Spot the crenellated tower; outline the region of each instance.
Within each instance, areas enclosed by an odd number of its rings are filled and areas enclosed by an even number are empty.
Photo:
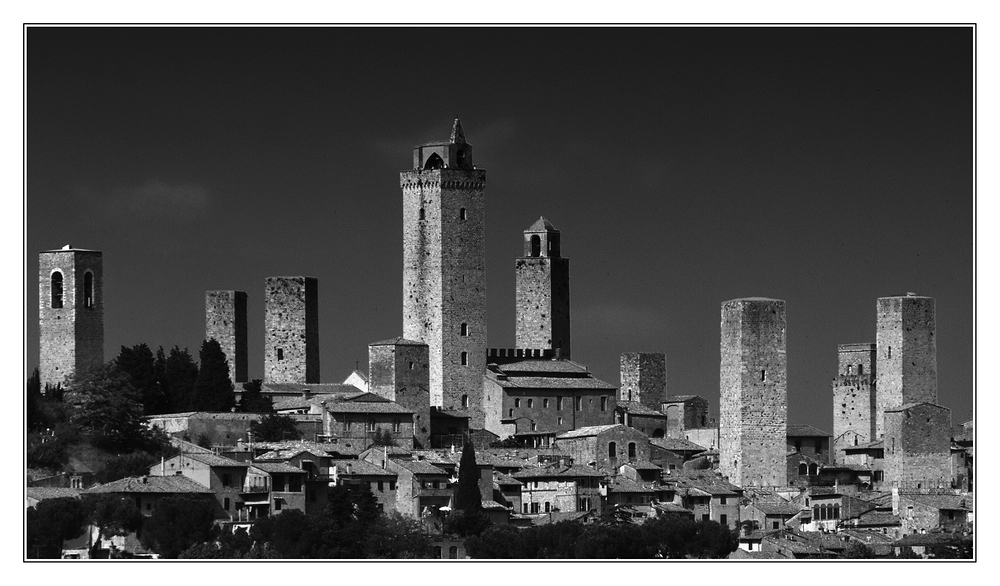
[[[876,357],[877,345],[870,343],[838,344],[838,367],[837,376],[832,380],[833,400],[833,451],[838,462],[842,461],[843,449],[868,443],[876,439]]]

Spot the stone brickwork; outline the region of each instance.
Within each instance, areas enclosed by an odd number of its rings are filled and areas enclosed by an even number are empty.
[[[205,339],[214,339],[218,341],[227,358],[230,378],[234,383],[248,382],[247,323],[247,293],[242,291],[206,291],[206,330]]]
[[[634,401],[658,412],[667,398],[667,373],[665,363],[665,355],[661,353],[637,353],[623,353],[620,358],[620,401]]]
[[[561,257],[560,233],[543,217],[524,232],[524,257],[516,259],[516,345],[521,348],[558,349],[558,355],[566,360],[571,357],[570,319],[569,259]]]
[[[703,429],[713,425],[717,433],[715,421],[709,418],[709,405],[707,399],[697,395],[679,395],[675,396],[668,396],[658,410],[667,416],[666,436],[677,439],[687,439],[687,433],[693,430]]]
[[[102,252],[72,248],[68,245],[60,250],[43,251],[39,255],[39,276],[40,378],[42,389],[47,385],[65,384],[76,371],[100,366],[104,363],[103,286]]]
[[[937,382],[935,302],[933,298],[908,294],[904,296],[878,298],[877,305],[876,415],[875,422],[877,438],[884,435],[883,416],[888,409],[919,402],[937,403]]]
[[[733,483],[740,486],[780,486],[786,483],[787,384],[786,379],[786,324],[785,301],[762,298],[743,298],[722,303],[720,387],[720,471]]]
[[[430,442],[429,353],[428,344],[399,338],[389,340],[369,344],[369,391],[399,404],[413,412],[414,439],[420,447],[429,448]]]
[[[293,277],[268,277],[265,281],[265,362],[264,383],[320,383],[318,320],[318,282],[315,277]]]
[[[869,343],[838,345],[838,375],[832,380],[833,398],[833,429],[835,460],[839,463],[843,462],[843,441],[848,440],[851,446],[864,444],[875,440],[876,403],[875,374],[877,345]]]
[[[884,481],[888,487],[895,486],[908,489],[947,488],[951,486],[952,470],[950,429],[951,425],[951,411],[944,407],[927,403],[920,403],[889,409],[885,413],[884,462]]]
[[[473,167],[471,146],[466,143],[460,122],[456,120],[450,141],[419,146],[414,148],[414,169],[400,172],[400,183],[403,194],[403,338],[425,342],[429,347],[431,405],[468,413],[472,429],[483,429],[485,417],[482,402],[482,377],[486,368],[486,321],[485,216],[484,190],[486,185],[486,171]],[[468,407],[462,405],[462,396],[469,396]]]

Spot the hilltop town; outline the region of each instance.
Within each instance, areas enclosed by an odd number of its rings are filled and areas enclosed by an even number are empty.
[[[318,279],[305,275],[268,277],[264,284],[264,380],[249,381],[247,291],[205,291],[205,340],[224,355],[227,408],[161,412],[146,404],[142,423],[165,446],[157,458],[114,479],[81,456],[28,470],[25,506],[40,516],[44,503],[59,500],[118,499],[151,520],[161,505],[188,498],[210,509],[215,538],[196,546],[218,552],[223,535],[269,536],[281,518],[325,519],[351,489],[379,515],[405,519],[425,540],[420,558],[499,557],[488,545],[492,536],[516,536],[565,522],[584,534],[589,526],[689,528],[701,535],[720,529],[726,544],[705,557],[784,559],[939,557],[972,555],[974,422],[954,422],[949,409],[938,404],[935,299],[911,292],[876,298],[875,341],[836,341],[837,376],[831,382],[829,402],[814,408],[833,411],[832,431],[787,420],[786,301],[750,296],[720,302],[720,405],[716,414],[705,397],[669,392],[666,354],[621,349],[619,381],[600,381],[572,351],[569,259],[562,256],[562,233],[544,216],[523,230],[523,256],[511,260],[516,282],[515,348],[490,348],[486,319],[485,210],[486,170],[477,166],[460,120],[455,119],[449,139],[414,147],[412,168],[399,173],[403,202],[402,330],[369,344],[368,366],[335,381],[320,381]],[[86,408],[84,375],[105,366],[102,252],[68,246],[39,253],[40,390],[65,397],[68,411]],[[90,517],[50,552],[27,557],[171,557],[144,536],[142,518],[114,530]],[[657,546],[650,550],[653,557],[698,557]],[[41,433],[41,444],[60,440],[58,427]],[[289,426],[277,437],[263,431],[277,422]]]

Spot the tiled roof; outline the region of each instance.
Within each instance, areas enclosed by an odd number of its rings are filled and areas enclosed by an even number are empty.
[[[653,416],[666,417],[665,413],[650,408],[635,401],[617,401],[617,407],[631,414]]]
[[[197,461],[210,466],[217,467],[248,467],[247,463],[238,461],[211,453],[193,452],[178,456],[178,458],[185,458]]]
[[[651,439],[650,443],[666,450],[670,451],[697,452],[705,451],[705,448],[686,439],[665,437]]]
[[[926,506],[942,510],[972,510],[968,499],[959,495],[943,495],[905,494],[900,496],[901,500],[908,500]]]
[[[368,447],[360,443],[350,442],[348,446],[344,441],[324,443],[300,440],[288,440],[290,441],[266,442],[254,442],[256,448],[278,452],[278,456],[265,458],[271,460],[282,460],[295,456],[303,450],[307,450],[317,456],[333,456],[343,455],[356,456]]]
[[[800,506],[787,502],[782,502],[770,501],[768,502],[759,502],[750,505],[766,515],[793,516],[797,514],[802,510]]]
[[[418,341],[406,339],[398,336],[397,338],[393,338],[376,342],[369,343],[368,346],[395,345],[401,345],[418,346],[427,345],[426,343]]]
[[[808,424],[787,424],[786,436],[791,437],[831,437],[831,433],[824,432]]]
[[[533,515],[518,515],[517,517],[530,519],[533,525],[542,525],[553,524],[565,521],[582,521],[586,518],[595,514],[593,511],[558,511],[560,512],[541,513]]]
[[[308,391],[314,395],[329,394],[356,394],[364,391],[350,384],[338,383],[263,383],[261,391],[265,394],[301,394]]]
[[[558,231],[543,215],[538,220],[533,223],[525,232],[541,232]]]
[[[591,377],[582,377],[528,376],[519,376],[511,377],[505,380],[500,380],[491,375],[490,379],[503,388],[516,388],[537,390],[560,389],[616,390],[617,387],[599,379]]]
[[[943,410],[948,408],[942,406],[927,402],[911,402],[896,407],[890,408],[886,408],[885,412],[900,412],[909,410],[916,407],[925,405],[939,410]]]
[[[670,482],[675,484],[679,488],[700,490],[714,496],[724,496],[737,495],[742,491],[739,487],[717,476],[704,474],[700,475],[689,475],[677,474],[670,477]]]
[[[556,373],[580,375],[589,375],[589,370],[584,366],[571,360],[533,359],[526,359],[499,365],[498,368],[501,372],[513,376],[517,376],[524,373]]]
[[[326,404],[327,411],[334,414],[339,413],[358,413],[401,414],[413,415],[413,411],[409,410],[402,406],[394,402],[361,402],[341,401]]]
[[[687,402],[697,398],[704,400],[704,398],[698,395],[674,395],[672,396],[668,396],[664,402],[668,403]]]
[[[391,460],[392,463],[401,467],[409,471],[414,474],[435,475],[447,475],[447,472],[425,461],[411,460]]]
[[[667,502],[669,503],[657,503],[652,506],[667,513],[684,513],[693,515],[693,511],[684,507],[680,505]]]
[[[622,466],[629,466],[636,470],[662,470],[664,469],[660,466],[648,461],[638,460],[622,464]]]
[[[508,510],[505,506],[492,500],[482,500],[482,508],[485,510]]]
[[[62,487],[26,487],[26,497],[39,501],[57,498],[80,498],[81,489]]]
[[[265,462],[257,462],[252,465],[270,474],[279,473],[297,473],[306,474],[307,471],[285,463]]]
[[[408,456],[412,454],[412,451],[400,446],[382,446],[374,445],[360,453],[358,459],[363,459],[363,457],[371,453],[387,454],[390,456]]]
[[[762,559],[766,560],[775,559],[789,559],[788,556],[776,551],[749,551],[739,548],[738,548],[727,556],[727,559]]]
[[[655,487],[638,483],[623,477],[619,476],[612,479],[608,486],[609,492],[628,493],[654,493],[658,490]]]
[[[541,478],[568,478],[591,477],[604,477],[603,473],[587,466],[578,465],[566,466],[551,465],[529,468],[524,468],[513,474],[513,477],[518,479]]]
[[[609,425],[605,425],[583,427],[557,435],[557,439],[569,439],[574,438],[594,436],[612,429],[619,427],[626,428],[626,426],[619,424],[611,424]]]
[[[495,480],[496,484],[504,486],[509,485],[522,485],[523,483],[512,476],[508,474],[498,474]]]
[[[331,462],[331,466],[336,468],[338,475],[363,476],[385,476],[398,477],[397,473],[384,469],[379,465],[363,460],[340,459]],[[349,466],[351,471],[347,472]]]
[[[152,476],[130,477],[103,484],[96,485],[84,491],[82,494],[131,493],[169,494],[182,493],[211,494],[211,490],[184,476],[175,475],[173,476]]]

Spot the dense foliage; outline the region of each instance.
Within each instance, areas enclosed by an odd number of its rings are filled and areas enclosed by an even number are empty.
[[[164,558],[176,558],[184,551],[196,544],[213,541],[218,530],[214,523],[214,500],[194,496],[176,495],[163,498],[156,505],[151,516],[143,520],[140,538],[143,544]]]
[[[262,382],[259,378],[249,382],[243,383],[243,391],[238,406],[239,412],[254,413],[273,413],[273,406],[272,401],[261,394]]]
[[[56,498],[42,501],[34,507],[29,507],[26,513],[27,537],[27,558],[60,559],[63,541],[82,535],[87,515],[83,505],[79,499],[71,498]]]
[[[269,414],[262,417],[260,421],[251,422],[249,430],[256,441],[276,441],[300,439],[302,434],[296,426],[295,421],[292,417],[285,415],[273,414]]]
[[[190,401],[190,409],[194,411],[223,412],[230,411],[235,405],[234,385],[230,379],[227,358],[220,345],[213,337],[204,341],[199,354],[200,363],[192,397]]]

